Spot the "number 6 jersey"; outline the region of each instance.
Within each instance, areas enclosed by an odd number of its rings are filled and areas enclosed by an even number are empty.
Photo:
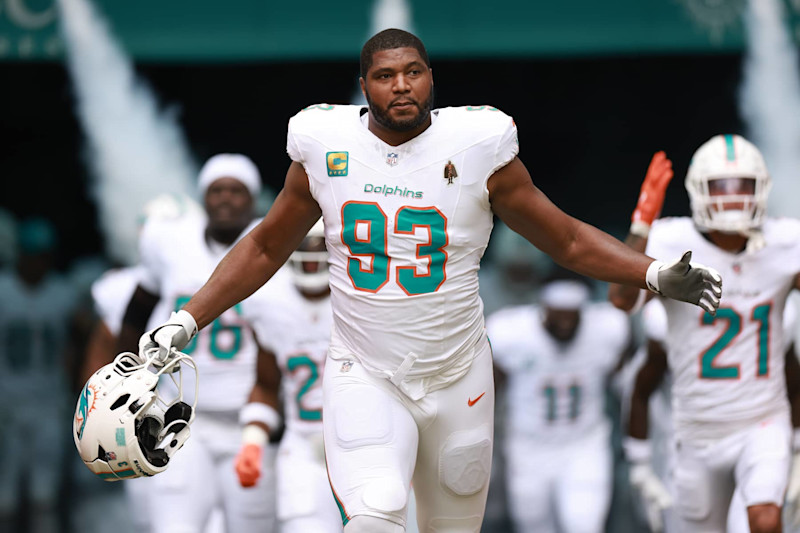
[[[302,163],[309,178],[310,191],[322,209],[328,250],[334,319],[331,356],[337,358],[356,354],[367,369],[387,377],[430,378],[424,386],[428,391],[446,384],[433,382],[461,374],[469,367],[475,345],[485,336],[477,273],[493,225],[487,189],[487,178],[517,155],[516,127],[510,117],[490,106],[439,109],[432,112],[432,125],[418,136],[396,147],[385,143],[368,130],[366,107],[319,104],[303,110],[289,121],[287,150],[292,160]]]
[[[669,319],[666,341],[669,365],[674,377],[672,400],[677,436],[690,439],[716,439],[775,415],[788,416],[784,368],[785,353],[783,315],[788,295],[800,270],[800,222],[792,219],[768,219],[762,229],[767,246],[753,253],[729,253],[712,244],[696,229],[691,218],[660,219],[652,227],[646,252],[652,257],[668,262],[691,248],[694,261],[715,268],[725,281],[720,306],[715,317],[692,305],[662,298]]]

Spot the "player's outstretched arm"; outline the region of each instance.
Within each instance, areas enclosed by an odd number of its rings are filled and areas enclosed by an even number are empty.
[[[697,304],[713,314],[718,306],[721,293],[721,279],[716,272],[700,265],[689,265],[690,254],[671,264],[664,264],[628,247],[610,235],[563,212],[556,206],[534,185],[526,168],[519,159],[514,160],[491,176],[488,182],[489,195],[493,211],[512,229],[519,233],[561,265],[580,273],[601,280],[648,289],[666,297]]]
[[[241,239],[221,261],[205,284],[180,311],[174,313],[167,322],[142,336],[139,343],[140,353],[155,348],[159,348],[159,357],[166,358],[172,348],[181,350],[198,331],[210,323],[226,310],[249,296],[270,279],[297,247],[321,214],[320,208],[310,193],[307,175],[302,165],[293,161],[287,173],[284,186],[264,219],[248,234]]]

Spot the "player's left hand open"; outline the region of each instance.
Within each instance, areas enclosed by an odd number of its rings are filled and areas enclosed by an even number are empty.
[[[692,251],[686,251],[681,258],[669,264],[659,261],[654,261],[648,268],[646,275],[646,282],[649,289],[658,294],[673,299],[690,303],[697,305],[713,315],[719,306],[722,293],[722,279],[718,272],[712,268],[696,263],[691,263]]]
[[[146,360],[148,352],[154,349],[158,349],[157,359],[162,362],[167,360],[174,349],[181,352],[197,333],[198,329],[195,319],[187,311],[181,310],[172,313],[168,321],[164,324],[142,335],[139,341],[139,356]]]

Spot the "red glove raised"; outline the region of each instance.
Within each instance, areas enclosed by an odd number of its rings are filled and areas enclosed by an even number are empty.
[[[254,486],[261,475],[261,469],[262,447],[256,444],[252,444],[248,443],[243,445],[235,461],[235,469],[241,485],[244,487],[250,487]]]
[[[660,213],[664,202],[666,189],[673,176],[672,163],[662,150],[655,153],[651,161],[641,188],[636,208],[633,212],[632,217],[631,233],[644,237],[649,233],[650,226]]]

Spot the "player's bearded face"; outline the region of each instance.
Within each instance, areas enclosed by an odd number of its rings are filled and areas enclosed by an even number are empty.
[[[369,111],[378,124],[390,130],[400,132],[411,131],[423,124],[429,116],[433,105],[433,85],[431,85],[426,98],[421,102],[411,95],[407,94],[396,96],[383,106],[379,105],[371,96],[369,90],[365,90],[365,94],[369,107]],[[394,112],[397,107],[400,102],[404,108],[402,114]]]

